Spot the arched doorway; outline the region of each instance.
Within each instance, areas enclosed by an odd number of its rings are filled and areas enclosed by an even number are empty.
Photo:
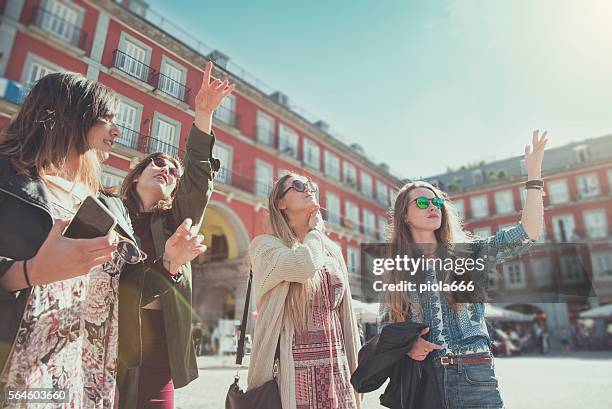
[[[199,316],[201,320],[213,328],[217,326],[220,319],[233,319],[240,318],[242,313],[247,279],[248,275],[242,261],[248,249],[249,239],[247,231],[240,217],[228,206],[218,201],[211,201],[208,206],[203,224],[200,231],[205,237],[204,243],[208,246],[208,250],[193,263],[193,301],[194,309]]]

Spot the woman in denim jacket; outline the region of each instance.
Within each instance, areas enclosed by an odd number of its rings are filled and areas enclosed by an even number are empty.
[[[541,136],[537,130],[533,132],[532,146],[525,146],[525,166],[528,172],[527,195],[520,223],[511,228],[502,230],[487,239],[476,239],[463,230],[456,209],[447,199],[447,195],[429,183],[420,181],[408,183],[400,190],[394,207],[391,246],[396,254],[407,253],[428,259],[436,258],[449,253],[448,248],[467,249],[468,257],[482,262],[480,273],[474,271],[460,275],[457,271],[450,275],[466,284],[472,281],[475,285],[475,291],[437,291],[433,289],[419,293],[388,291],[383,295],[384,321],[391,322],[413,321],[428,324],[408,354],[410,358],[420,361],[427,359],[432,359],[442,402],[447,409],[490,408],[502,408],[503,404],[494,370],[492,355],[489,348],[490,340],[485,323],[483,298],[488,282],[488,272],[495,270],[495,266],[504,259],[517,255],[532,245],[542,231],[543,215],[541,165],[547,140],[545,131]],[[423,283],[439,283],[440,271],[424,269],[418,278]],[[387,282],[398,282],[402,280],[398,270],[388,273]],[[457,242],[466,244],[454,246]]]

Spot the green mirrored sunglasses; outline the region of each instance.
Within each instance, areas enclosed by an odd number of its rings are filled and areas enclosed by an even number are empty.
[[[437,208],[441,210],[444,206],[444,199],[439,197],[430,198],[424,197],[417,197],[417,198],[413,200],[420,209],[425,209],[429,208],[430,202]]]

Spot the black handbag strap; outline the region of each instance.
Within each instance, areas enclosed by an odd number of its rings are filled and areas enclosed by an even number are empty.
[[[250,302],[251,289],[252,285],[252,268],[249,274],[246,297],[245,298],[245,305],[244,305],[242,321],[240,327],[240,335],[237,346],[236,361],[236,365],[242,365],[242,361],[244,356],[244,348],[246,332],[246,326],[249,312]]]
[[[243,312],[242,320],[239,331],[240,331],[240,334],[237,346],[236,361],[236,365],[242,365],[242,361],[244,356],[244,351],[246,332],[246,326],[248,318],[250,303],[250,298],[252,286],[252,282],[253,274],[251,268],[249,275],[247,290]],[[279,339],[277,343],[277,347],[275,353],[275,360],[280,358],[280,336],[279,334]]]

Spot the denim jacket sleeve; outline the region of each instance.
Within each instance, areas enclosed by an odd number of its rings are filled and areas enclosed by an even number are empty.
[[[473,243],[474,249],[474,253],[476,257],[485,259],[485,268],[482,275],[477,279],[485,288],[488,287],[488,273],[496,268],[497,265],[505,260],[519,255],[530,248],[536,241],[529,238],[521,222],[510,228],[498,231],[496,234],[484,239],[477,240]]]

